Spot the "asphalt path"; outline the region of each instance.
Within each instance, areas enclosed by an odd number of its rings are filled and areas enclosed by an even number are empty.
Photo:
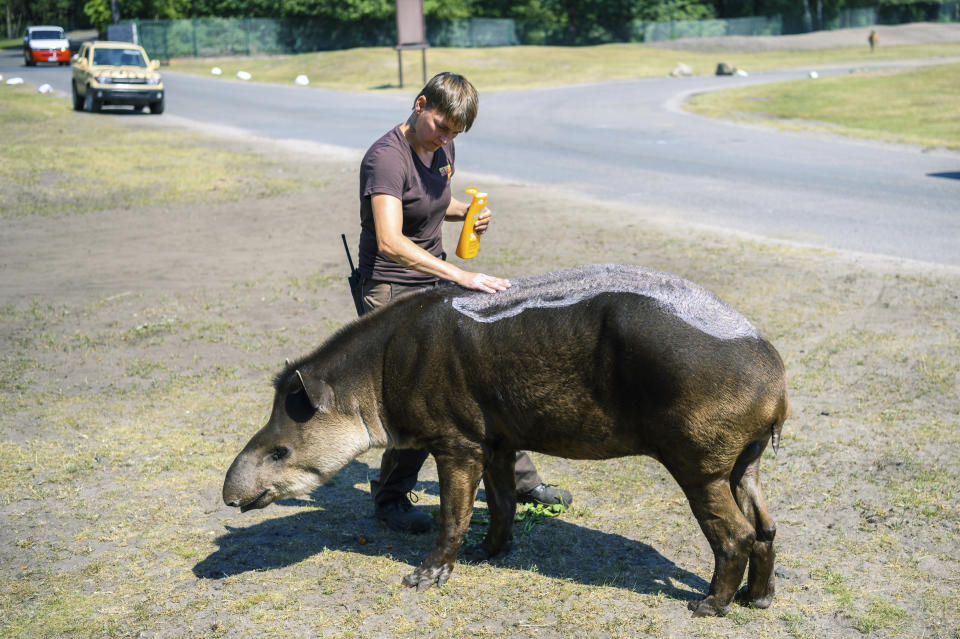
[[[748,77],[657,78],[517,91],[489,92],[481,96],[481,112],[472,130],[457,138],[458,168],[514,181],[547,185],[609,201],[630,203],[670,220],[691,222],[811,245],[960,266],[960,153],[854,140],[846,137],[792,132],[720,122],[687,113],[680,107],[686,95],[754,83],[796,79],[813,82],[806,69],[752,74]],[[417,87],[408,96],[394,93],[350,93],[166,72],[164,76],[167,93],[167,113],[202,126],[226,125],[262,137],[313,142],[362,152],[374,139],[405,118]],[[69,94],[70,69],[56,66],[23,67],[21,58],[0,54],[0,75],[22,77],[34,87],[44,83]],[[850,67],[817,68],[821,76],[852,71]]]

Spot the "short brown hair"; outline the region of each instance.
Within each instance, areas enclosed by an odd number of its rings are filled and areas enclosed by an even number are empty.
[[[431,78],[418,95],[417,100],[421,95],[426,98],[426,108],[438,111],[446,118],[466,132],[470,129],[478,111],[479,98],[476,89],[464,76],[449,72],[442,72]]]

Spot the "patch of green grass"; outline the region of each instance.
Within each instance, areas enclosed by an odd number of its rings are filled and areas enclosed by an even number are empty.
[[[628,43],[580,47],[533,46],[479,48],[431,48],[427,53],[428,75],[443,70],[455,71],[468,77],[480,91],[501,90],[667,76],[678,62],[685,62],[698,74],[713,74],[720,54],[670,50]],[[307,75],[312,86],[342,90],[396,89],[398,80],[396,53],[392,48],[381,47],[252,58],[175,59],[171,63],[171,70],[207,75],[215,65],[223,70],[222,79],[234,79],[240,70],[251,73],[254,81],[292,84],[298,75]],[[813,66],[846,62],[871,61],[960,55],[960,42],[928,45],[885,47],[872,55],[863,47],[807,51],[777,51],[723,54],[724,59],[735,66],[751,70]],[[420,55],[408,53],[403,60],[407,91],[419,87],[421,80]]]
[[[108,610],[110,606],[108,595],[101,593],[93,594],[74,590],[65,578],[44,576],[40,580],[46,592],[46,596],[38,600],[31,601],[29,605],[6,618],[3,627],[3,636],[10,637],[97,636],[104,638],[124,635],[122,622]],[[17,597],[20,588],[27,588],[22,581],[6,594]]]
[[[852,135],[916,144],[960,149],[960,122],[955,115],[960,109],[960,64],[950,64],[909,71],[879,71],[809,80],[792,81],[703,94],[693,98],[688,105],[691,110],[705,115],[736,118],[781,125],[811,127]]]
[[[823,582],[823,587],[824,591],[832,595],[838,607],[843,610],[849,609],[853,601],[853,594],[847,583],[847,578],[840,573],[827,569],[820,576]]]
[[[878,630],[895,628],[905,622],[909,617],[908,613],[901,608],[881,599],[873,598],[867,607],[861,614],[853,610],[854,595],[848,583],[848,579],[840,573],[827,569],[820,575],[824,583],[824,590],[834,596],[834,601],[840,613],[853,620],[853,627],[864,634],[870,634]],[[799,618],[794,625],[799,627]]]
[[[807,616],[799,612],[788,612],[780,615],[780,619],[787,623],[785,630],[790,636],[799,639],[813,639],[815,635],[804,630],[804,624],[807,620]]]
[[[925,466],[910,464],[912,472],[906,480],[891,482],[892,498],[893,504],[915,510],[925,517],[942,517],[952,521],[957,514],[948,497],[955,489],[960,478],[946,470],[937,466]]]
[[[286,278],[283,283],[287,288],[292,290],[298,294],[316,292],[322,288],[326,288],[334,286],[342,286],[346,276],[340,276],[337,274],[326,273],[319,271],[312,272]]]
[[[228,150],[220,141],[180,132],[133,126],[108,114],[75,113],[67,100],[41,95],[29,86],[12,86],[0,90],[0,127],[3,131],[3,152],[0,156],[0,218],[33,215],[53,215],[105,209],[168,205],[186,202],[213,202],[275,195],[299,188],[299,181],[265,156]]]
[[[865,612],[854,620],[854,628],[864,634],[870,634],[878,630],[895,628],[903,623],[908,617],[907,613],[901,608],[882,600],[876,599],[870,603]]]

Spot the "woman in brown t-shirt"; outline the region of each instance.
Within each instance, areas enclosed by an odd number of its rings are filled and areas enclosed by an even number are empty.
[[[477,111],[477,95],[472,85],[462,76],[444,72],[433,78],[418,96],[408,119],[385,134],[370,147],[362,161],[360,175],[361,231],[359,251],[360,276],[377,282],[422,285],[444,280],[469,288],[493,293],[510,287],[506,279],[465,271],[446,261],[442,246],[442,222],[446,220],[463,222],[469,205],[451,197],[450,182],[454,172],[454,137],[471,127]],[[481,235],[490,224],[491,212],[485,209],[478,217],[475,229]]]
[[[469,205],[452,197],[450,183],[454,170],[454,138],[461,132],[469,130],[477,114],[478,96],[474,86],[462,76],[443,72],[432,78],[418,95],[408,119],[385,134],[370,147],[362,160],[360,175],[361,230],[359,258],[364,313],[384,304],[393,298],[439,284],[440,280],[492,294],[510,287],[506,279],[464,270],[446,261],[442,245],[442,221],[464,221]],[[425,450],[387,449],[383,454],[379,478],[370,482],[377,516],[393,529],[424,533],[430,526],[429,516],[415,511],[407,495],[415,487],[418,473],[428,454]],[[529,456],[520,452],[515,463],[518,501],[570,505],[571,493],[543,484]],[[488,228],[492,213],[485,208],[477,218],[475,229],[479,236]]]

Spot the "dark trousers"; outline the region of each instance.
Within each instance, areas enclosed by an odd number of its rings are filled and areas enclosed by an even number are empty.
[[[399,499],[414,489],[419,471],[428,456],[428,451],[416,449],[386,449],[382,456],[379,477],[371,481],[371,495],[377,507]],[[367,280],[362,283],[362,293],[364,313],[369,312],[395,298],[421,290],[425,286],[408,286],[372,280]],[[517,492],[526,492],[538,486],[542,481],[529,455],[519,450],[516,454],[515,473]]]
[[[399,499],[414,489],[418,478],[418,473],[428,455],[427,451],[419,449],[386,449],[382,455],[379,479],[371,479],[371,494],[375,504],[381,506]],[[541,483],[541,479],[529,455],[522,451],[517,451],[515,469],[516,489],[519,494],[533,489]]]

